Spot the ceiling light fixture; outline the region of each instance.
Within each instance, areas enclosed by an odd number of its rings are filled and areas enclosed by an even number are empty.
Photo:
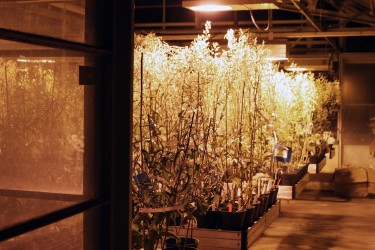
[[[291,58],[289,62],[285,62],[284,65],[284,69],[288,71],[303,71],[301,70],[310,71],[329,71],[330,64],[329,66],[330,61],[328,55],[306,55],[303,57],[295,57]]]
[[[187,0],[182,1],[182,7],[184,7],[196,11],[226,11],[233,10],[231,11],[247,10],[245,11],[252,10],[262,10],[275,9],[279,9],[279,8],[283,0]],[[207,7],[210,5],[211,9]],[[204,8],[202,7],[207,6]]]
[[[282,41],[278,41],[281,43],[268,44],[264,44],[263,47],[263,48],[269,52],[269,56],[266,59],[266,60],[271,61],[286,61],[288,60],[287,51],[287,47],[286,42],[282,43]]]
[[[47,59],[32,59],[21,58],[17,59],[17,62],[24,63],[55,63],[55,60]]]
[[[189,9],[196,11],[208,12],[219,11],[229,11],[233,9],[229,6],[222,5],[208,4],[206,5],[193,6]]]
[[[302,71],[307,71],[307,68],[299,67],[289,67],[284,69],[287,71],[299,72]]]

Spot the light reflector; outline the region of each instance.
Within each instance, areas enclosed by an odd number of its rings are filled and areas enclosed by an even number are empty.
[[[194,6],[190,7],[191,10],[198,11],[212,12],[215,11],[229,11],[233,9],[229,6],[221,5],[210,4],[206,4],[208,5],[204,5]]]
[[[232,11],[245,10],[258,10],[275,9],[279,9],[279,5],[283,2],[280,0],[186,0],[182,2],[182,6],[189,9],[196,11],[227,11],[234,10]]]

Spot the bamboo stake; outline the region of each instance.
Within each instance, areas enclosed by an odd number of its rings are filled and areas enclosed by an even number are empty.
[[[10,111],[9,94],[9,89],[7,73],[7,67],[5,63],[4,68],[5,79],[6,89],[6,117],[8,127],[10,123],[9,115]]]
[[[245,80],[243,83],[242,93],[241,104],[240,119],[239,136],[238,155],[239,165],[241,169],[242,166],[242,161],[243,157],[242,148],[242,137],[243,121],[244,105],[245,87]],[[243,172],[240,168],[239,175],[240,174],[241,183],[240,181],[241,200],[244,198],[242,197],[243,191]]]
[[[141,77],[140,96],[140,139],[141,157],[141,183],[145,182],[144,181],[143,176],[145,175],[143,174],[145,171],[144,167],[143,152],[143,135],[142,128],[143,110],[143,53],[141,53]],[[142,198],[143,198],[143,186],[141,185],[140,189]]]
[[[228,83],[227,81],[226,88],[226,92],[225,111],[225,149],[225,173],[227,188],[227,192],[228,200],[230,200],[230,193],[228,179]]]

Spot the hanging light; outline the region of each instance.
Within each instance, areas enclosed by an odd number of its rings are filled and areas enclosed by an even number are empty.
[[[190,7],[189,9],[196,11],[206,11],[210,12],[219,11],[228,11],[232,10],[232,7],[230,6],[221,5],[211,4],[206,4],[208,5],[204,5],[194,6]]]
[[[282,0],[187,0],[182,2],[182,7],[184,7],[196,11],[229,11],[250,10],[259,10],[278,9],[282,3]]]
[[[280,41],[280,43],[274,43],[264,44],[263,48],[269,51],[269,55],[266,59],[266,60],[273,61],[284,61],[288,60],[287,49],[287,47],[286,42]]]
[[[299,57],[293,56],[295,57],[291,58],[289,62],[285,62],[284,65],[284,70],[289,71],[329,71],[330,63],[328,55],[311,55],[309,56]]]

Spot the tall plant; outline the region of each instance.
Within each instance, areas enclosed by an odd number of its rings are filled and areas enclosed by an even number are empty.
[[[256,37],[245,30],[229,30],[226,35],[227,47],[222,49],[218,44],[210,42],[210,23],[207,23],[204,31],[189,46],[183,47],[170,46],[152,34],[145,36],[136,36],[135,58],[134,135],[134,168],[136,174],[145,173],[150,180],[150,187],[142,187],[145,191],[136,195],[150,195],[149,203],[142,202],[142,206],[149,207],[183,205],[181,197],[186,201],[198,204],[217,202],[221,189],[228,190],[229,182],[241,191],[234,193],[243,196],[246,192],[248,197],[242,197],[243,204],[252,197],[251,182],[253,174],[260,172],[271,174],[275,173],[273,152],[277,143],[293,147],[293,162],[298,162],[302,151],[304,139],[312,130],[314,114],[319,101],[314,75],[310,73],[289,73],[279,72],[276,66],[267,59],[269,53],[262,44],[258,44]],[[152,202],[151,196],[156,195],[155,190],[169,197],[162,202]],[[184,186],[188,184],[184,191],[171,197],[173,185]],[[233,191],[226,198],[234,198]]]

